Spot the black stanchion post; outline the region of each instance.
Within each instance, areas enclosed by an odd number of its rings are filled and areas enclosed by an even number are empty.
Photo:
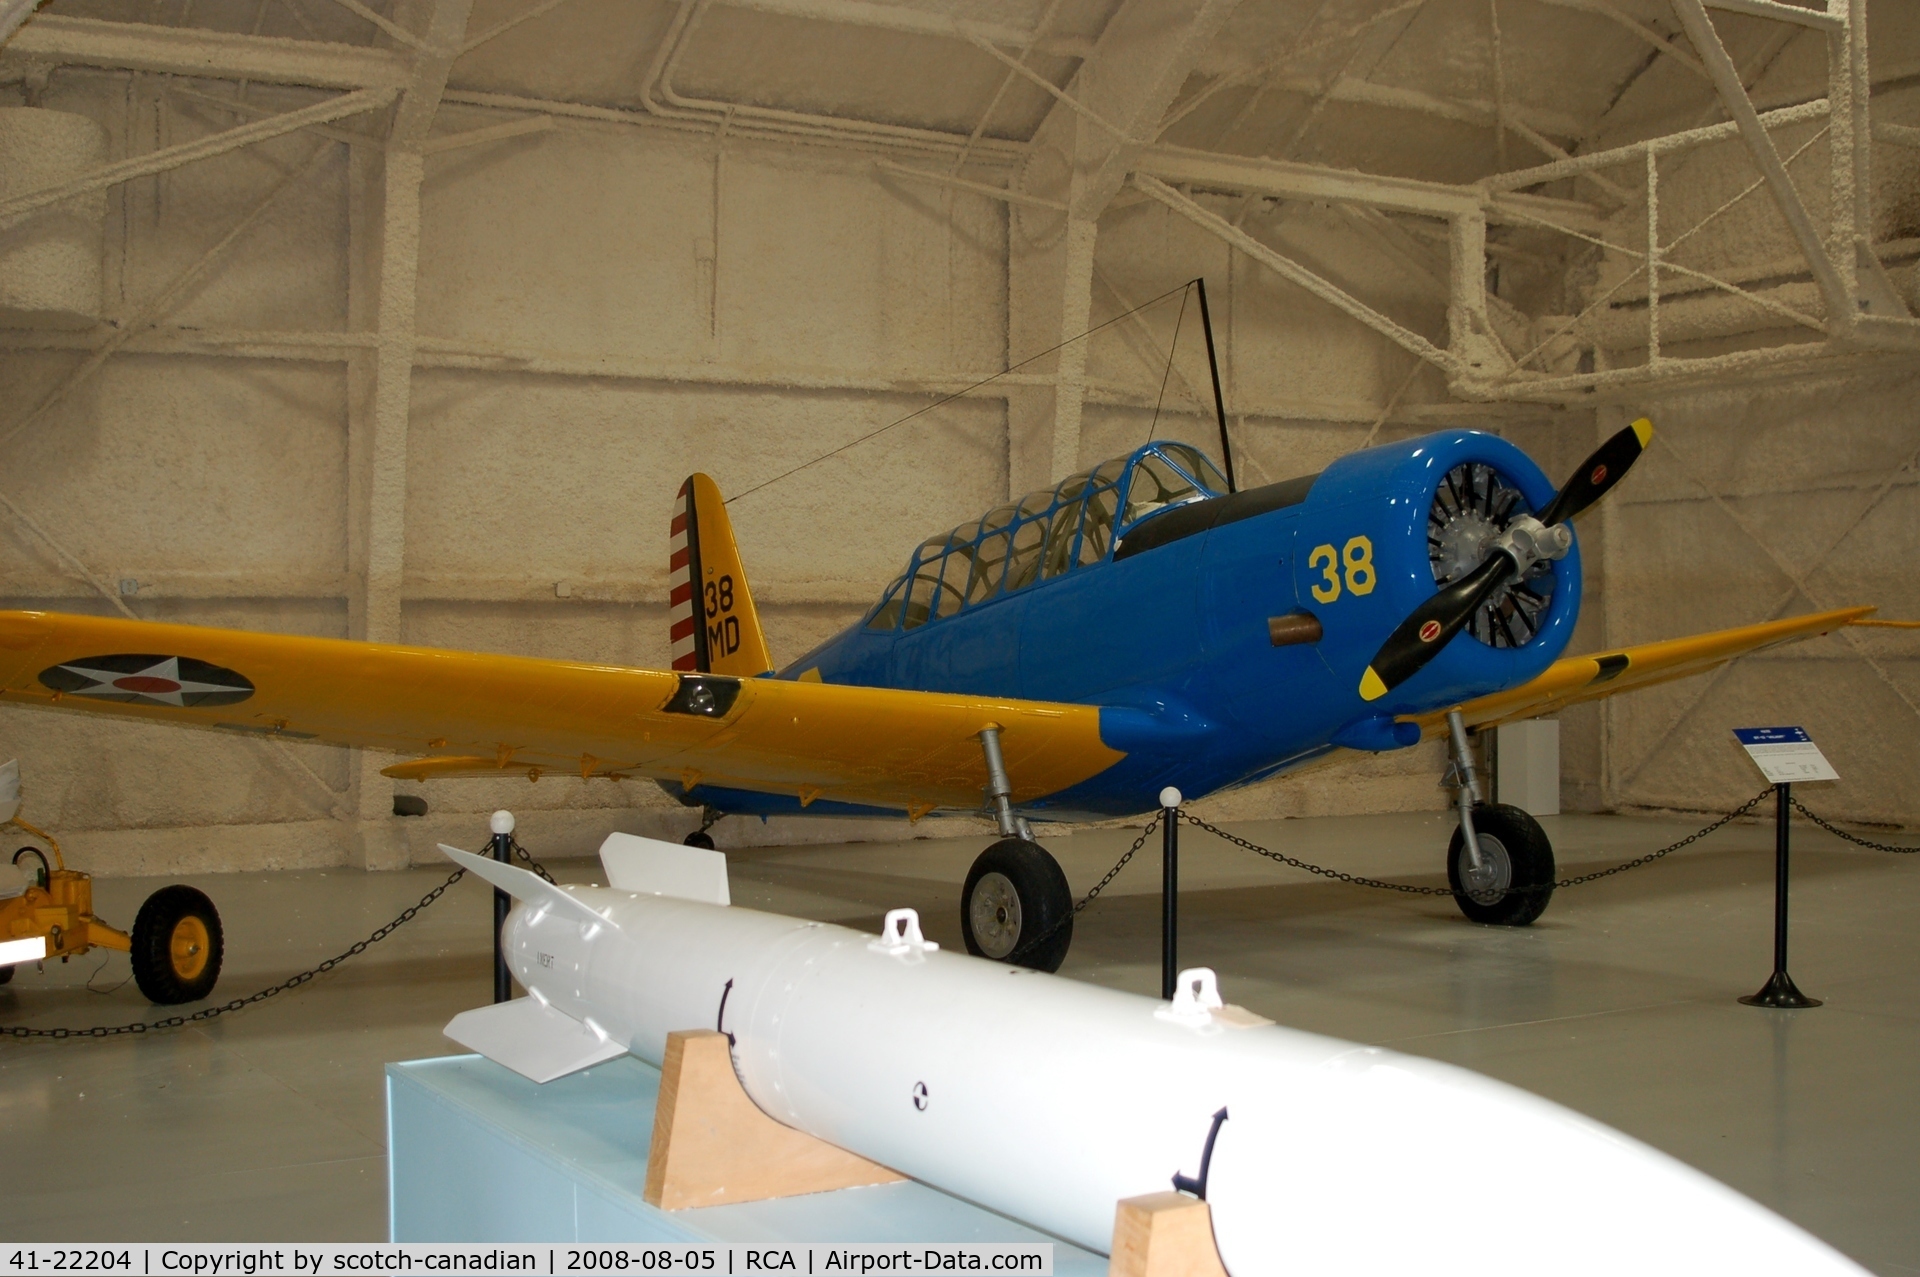
[[[493,894],[494,933],[493,938],[494,978],[494,1003],[502,1003],[511,1000],[512,979],[502,947],[502,935],[505,921],[511,908],[511,898],[505,891],[495,888]],[[492,831],[491,848],[493,858],[503,864],[511,863],[515,819],[510,811],[500,810],[491,815],[490,826]]]
[[[1774,969],[1766,985],[1757,994],[1739,998],[1742,1004],[1782,1009],[1799,1009],[1822,1005],[1820,1000],[1807,997],[1795,985],[1787,970],[1788,938],[1790,783],[1777,783],[1775,787],[1776,799],[1776,893],[1774,939]]]
[[[1176,788],[1168,787],[1161,792],[1163,835],[1162,967],[1162,999],[1173,999],[1178,971],[1177,947],[1178,810],[1183,798]]]

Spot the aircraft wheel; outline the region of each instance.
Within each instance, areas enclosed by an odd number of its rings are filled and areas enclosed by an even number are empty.
[[[964,940],[970,954],[1047,972],[1058,971],[1071,944],[1073,898],[1065,874],[1054,858],[1032,841],[1008,837],[990,846],[972,864],[963,891],[961,926]]]
[[[697,831],[686,835],[683,839],[683,845],[708,850],[715,850],[715,843],[711,836],[703,831]]]
[[[1474,806],[1474,823],[1483,863],[1477,874],[1471,867],[1462,832],[1456,827],[1449,849],[1448,874],[1456,903],[1467,918],[1480,924],[1526,926],[1543,914],[1552,893],[1556,867],[1548,835],[1531,815],[1514,806],[1482,803]]]
[[[15,970],[15,965],[10,965],[0,966],[0,985],[4,985],[10,982],[13,978]]]
[[[132,933],[131,962],[138,987],[154,1004],[171,1005],[198,1000],[210,993],[219,975],[224,948],[220,918],[208,897],[192,887],[175,884],[154,892],[140,908]]]

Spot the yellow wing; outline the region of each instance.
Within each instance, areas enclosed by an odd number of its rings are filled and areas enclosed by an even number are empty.
[[[1823,634],[1852,623],[1876,610],[1872,607],[1853,607],[1559,660],[1534,680],[1511,689],[1469,701],[1458,706],[1468,726],[1487,726],[1541,716],[1573,704],[1702,673],[1743,654],[1769,646]],[[1426,735],[1445,731],[1445,709],[1405,719],[1419,724]]]
[[[0,612],[0,700],[433,756],[387,769],[389,776],[420,777],[521,772],[657,778],[795,795],[806,805],[820,797],[922,813],[935,808],[978,809],[987,780],[978,732],[997,723],[1017,803],[1058,792],[1099,773],[1124,756],[1100,741],[1098,707],[764,679],[732,679],[601,665],[38,612]]]

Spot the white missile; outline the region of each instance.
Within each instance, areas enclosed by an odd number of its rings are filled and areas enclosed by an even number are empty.
[[[519,898],[504,933],[511,967],[530,996],[456,1016],[449,1037],[539,1082],[627,1052],[660,1064],[669,1031],[718,1028],[733,1035],[735,1067],[747,1096],[774,1119],[945,1191],[1105,1254],[1118,1200],[1170,1189],[1175,1174],[1209,1201],[1218,1251],[1232,1277],[1266,1274],[1687,1274],[1860,1274],[1865,1271],[1806,1232],[1698,1171],[1573,1111],[1458,1067],[1278,1026],[1219,1001],[1211,971],[1186,972],[1172,1004],[936,949],[908,909],[889,913],[884,935],[727,906],[723,856],[616,833],[601,850],[610,887],[553,886],[524,871],[442,845],[448,857]]]

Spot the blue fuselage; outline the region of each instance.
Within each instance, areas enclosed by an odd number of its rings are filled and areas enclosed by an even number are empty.
[[[1400,719],[1526,682],[1558,657],[1572,633],[1581,593],[1577,546],[1538,587],[1551,599],[1530,640],[1501,648],[1463,632],[1423,670],[1380,701],[1364,703],[1356,690],[1369,659],[1397,624],[1436,590],[1428,514],[1448,473],[1467,461],[1493,466],[1537,511],[1553,496],[1553,485],[1520,449],[1489,433],[1449,431],[1347,455],[1316,476],[1161,510],[1119,527],[1119,538],[1094,562],[982,600],[914,627],[871,628],[874,613],[787,667],[778,677],[817,676],[827,682],[981,694],[1100,705],[1102,738],[1125,759],[1076,787],[1024,805],[1026,815],[1051,819],[1115,816],[1150,810],[1167,784],[1191,798],[1260,779],[1343,747],[1377,751],[1415,743],[1420,731]],[[769,814],[799,810],[794,800],[736,791],[691,794],[724,810]],[[1278,641],[1299,634],[1303,612],[1320,625],[1319,641]],[[877,814],[821,801],[811,811]]]

